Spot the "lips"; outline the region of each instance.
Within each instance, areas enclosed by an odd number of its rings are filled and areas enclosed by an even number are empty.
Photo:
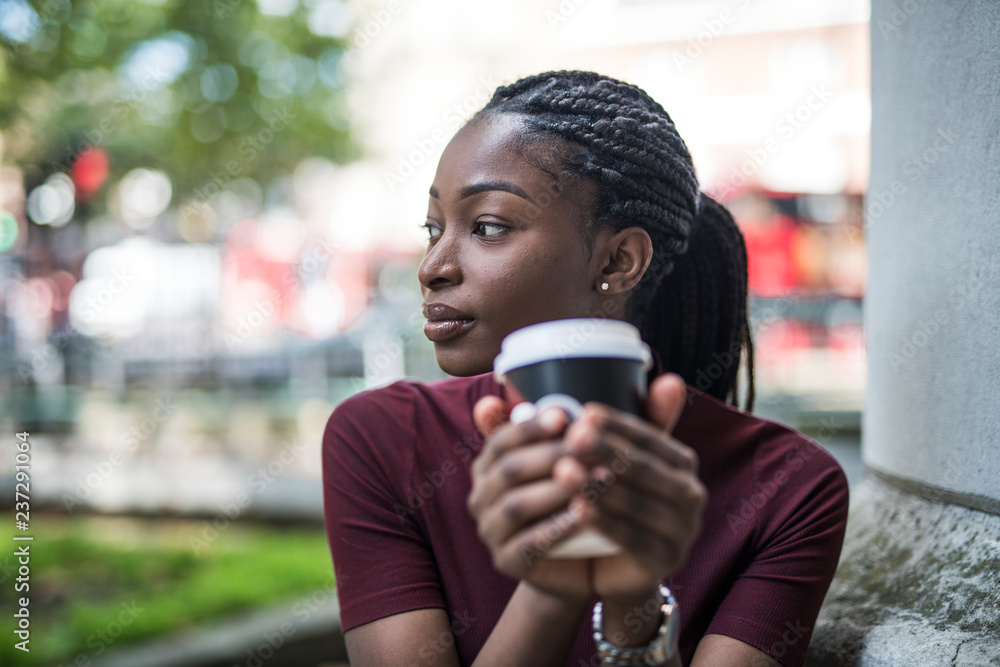
[[[424,331],[427,338],[434,342],[440,342],[454,337],[466,332],[474,325],[475,319],[463,312],[441,303],[423,304],[423,314],[428,320],[424,326]]]

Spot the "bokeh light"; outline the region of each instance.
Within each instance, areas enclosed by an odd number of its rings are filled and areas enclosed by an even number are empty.
[[[184,240],[190,243],[204,243],[212,239],[215,233],[217,225],[217,216],[212,206],[208,203],[195,201],[187,203],[181,209],[178,230]]]
[[[254,247],[258,256],[274,262],[290,262],[295,261],[305,241],[305,231],[301,222],[292,210],[282,208],[266,212],[259,220],[254,229]]]
[[[200,89],[205,98],[217,102],[229,99],[237,90],[239,79],[236,70],[230,65],[226,63],[218,63],[205,68],[202,72],[200,79]]]
[[[0,34],[12,41],[22,43],[31,40],[37,32],[40,25],[39,16],[29,4],[23,0],[0,0]]]
[[[81,152],[73,166],[71,174],[78,193],[83,199],[90,196],[102,186],[108,177],[110,164],[106,150],[100,146],[85,149]]]
[[[172,189],[169,177],[162,171],[141,168],[130,171],[120,182],[117,191],[120,214],[126,224],[137,230],[146,229],[154,222],[156,217],[166,209],[171,199]]]
[[[347,34],[353,23],[354,17],[353,9],[345,0],[319,0],[313,5],[309,14],[308,23],[310,30],[316,35],[328,37],[341,37]]]
[[[19,233],[18,223],[13,214],[5,210],[0,210],[0,252],[4,252],[13,248],[18,239]]]
[[[75,209],[75,187],[70,177],[62,173],[57,173],[52,175],[41,185],[37,187],[29,194],[27,202],[27,211],[30,218],[36,223],[42,225],[63,226],[71,220]]]
[[[257,4],[262,14],[270,16],[289,16],[298,6],[298,0],[258,0]]]

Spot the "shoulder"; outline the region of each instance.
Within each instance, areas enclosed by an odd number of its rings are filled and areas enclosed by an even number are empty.
[[[329,416],[322,439],[321,458],[323,478],[335,493],[351,488],[353,494],[375,493],[385,497],[406,498],[415,470],[437,465],[437,461],[452,453],[448,446],[461,439],[461,435],[475,432],[470,407],[479,396],[491,390],[489,380],[481,376],[453,378],[428,382],[404,378],[383,386],[363,390],[341,401]]]
[[[447,378],[428,382],[409,378],[397,380],[389,384],[364,390],[350,396],[339,403],[328,418],[324,438],[324,444],[337,435],[383,434],[388,435],[402,431],[413,436],[415,424],[428,414],[441,414],[453,409],[473,405],[481,397],[488,394],[498,394],[500,389],[490,373],[475,376]]]
[[[689,401],[674,432],[678,439],[693,447],[699,455],[701,475],[710,491],[724,496],[733,505],[727,509],[756,524],[759,534],[791,527],[790,522],[800,526],[822,515],[835,523],[846,524],[849,495],[846,475],[835,457],[820,444],[834,435],[838,427],[832,425],[814,439],[786,425],[742,410],[689,386]]]
[[[818,441],[782,423],[739,409],[688,385],[688,402],[674,431],[675,437],[695,448],[699,454],[711,458],[719,458],[723,456],[752,457],[756,469],[760,470],[794,458],[800,459],[814,469],[829,469],[842,472],[839,463]],[[819,440],[826,440],[836,434],[838,427],[832,423],[818,433]]]

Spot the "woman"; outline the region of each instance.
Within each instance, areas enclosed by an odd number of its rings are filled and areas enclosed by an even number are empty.
[[[346,642],[353,665],[516,665],[687,664],[701,666],[802,664],[815,618],[836,566],[846,525],[847,484],[841,468],[826,451],[797,432],[738,409],[736,376],[742,358],[748,361],[747,411],[753,402],[752,348],[746,314],[746,256],[742,236],[726,209],[700,192],[689,153],[665,110],[638,88],[593,72],[542,73],[497,89],[491,101],[447,144],[430,190],[427,252],[419,269],[429,336],[441,368],[455,378],[429,383],[404,380],[353,396],[339,405],[328,422],[323,448],[325,510]],[[653,349],[656,367],[649,371],[648,422],[594,402],[572,423],[555,407],[524,423],[510,423],[505,390],[490,373],[502,339],[516,329],[546,320],[606,316],[632,322]],[[586,560],[548,560],[543,552],[583,526],[594,526],[624,547],[620,555]]]

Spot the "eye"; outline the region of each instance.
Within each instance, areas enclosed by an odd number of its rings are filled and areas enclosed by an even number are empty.
[[[428,221],[417,226],[422,229],[426,229],[429,235],[428,237],[428,241],[432,240],[437,238],[440,234],[436,235],[434,234],[434,230],[440,231],[437,226]]]
[[[477,221],[474,226],[477,228],[492,228],[493,233],[484,233],[483,236],[488,237],[494,237],[502,235],[508,231],[506,226],[494,223],[481,221]]]

